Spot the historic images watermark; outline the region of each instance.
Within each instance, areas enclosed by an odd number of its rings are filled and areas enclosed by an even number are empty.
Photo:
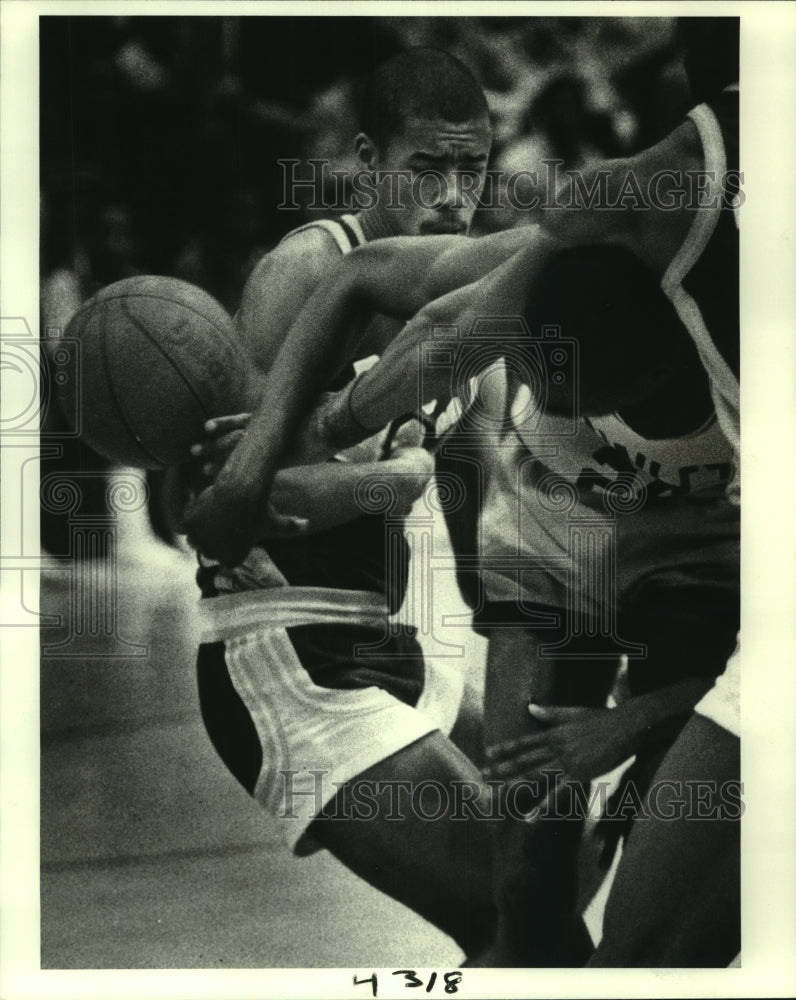
[[[144,508],[150,495],[144,473],[129,469],[109,474],[77,466],[39,475],[40,463],[63,458],[67,442],[79,439],[82,426],[81,342],[65,336],[61,327],[49,327],[43,340],[34,335],[33,326],[23,317],[0,318],[0,364],[7,377],[8,402],[0,426],[0,438],[4,451],[4,473],[20,498],[9,514],[6,541],[0,564],[10,595],[16,589],[19,599],[5,602],[2,627],[39,627],[42,636],[41,653],[42,659],[147,658],[149,645],[130,641],[121,634],[118,573],[120,520]],[[67,615],[42,614],[31,608],[25,597],[30,577],[43,569],[59,574],[70,595]],[[51,555],[32,548],[28,523],[42,512],[66,519],[65,551]],[[96,505],[97,488],[105,494],[100,510]]]
[[[549,820],[582,821],[593,815],[609,821],[680,820],[735,821],[744,816],[743,784],[740,780],[719,781],[704,779],[657,781],[645,788],[628,779],[614,792],[610,783],[602,780],[587,784],[564,781],[563,771],[545,770],[532,780],[490,780],[482,784],[466,780],[375,780],[358,778],[347,782],[331,780],[330,772],[323,769],[279,770],[281,782],[282,803],[278,819],[299,820],[305,811],[300,804],[303,800],[312,804],[312,813],[326,820],[403,821],[411,816],[426,821],[498,821],[510,819],[526,822]]]
[[[744,173],[734,169],[721,174],[704,170],[660,170],[643,177],[634,170],[564,169],[563,159],[541,159],[538,169],[508,172],[488,171],[485,178],[476,171],[458,171],[451,175],[433,169],[420,172],[408,171],[335,170],[328,159],[312,158],[305,161],[297,159],[280,159],[281,197],[278,208],[284,210],[363,211],[379,206],[392,210],[412,205],[429,211],[442,205],[461,208],[476,206],[481,210],[531,211],[535,210],[672,211],[723,208],[736,211],[744,205]]]

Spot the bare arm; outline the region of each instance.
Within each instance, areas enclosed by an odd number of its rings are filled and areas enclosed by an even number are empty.
[[[290,237],[260,260],[252,272],[243,289],[240,308],[235,320],[240,335],[259,371],[264,374],[269,371],[285,339],[286,333],[316,289],[340,260],[341,255],[331,236],[321,229],[310,229]]]
[[[705,164],[698,131],[692,121],[686,120],[657,144],[631,157],[597,162],[587,169],[569,174],[556,192],[555,207],[545,210],[541,223],[545,232],[571,246],[610,243],[629,248],[661,277],[684,241],[698,207],[694,189],[696,174]],[[588,206],[592,191],[603,207]]]
[[[696,171],[704,164],[699,137],[692,122],[686,121],[658,144],[628,159],[601,162],[576,176],[570,174],[555,198],[559,207],[546,211],[541,227],[517,229],[476,240],[443,237],[425,240],[385,240],[366,250],[384,254],[374,270],[372,257],[362,257],[363,266],[354,296],[359,295],[363,307],[414,318],[383,355],[379,363],[358,382],[350,403],[352,416],[366,428],[374,428],[423,401],[419,388],[419,349],[436,325],[458,325],[462,330],[477,316],[509,316],[522,312],[525,292],[534,272],[556,249],[587,244],[617,244],[631,250],[661,275],[681,245],[693,221],[695,207],[688,197],[688,172]],[[602,175],[605,181],[602,197],[612,209],[588,208],[577,188],[590,190]],[[443,372],[426,372],[422,383],[440,399],[447,398]],[[648,208],[639,207],[635,192],[640,190]],[[656,208],[655,201],[674,204],[671,209]]]
[[[355,352],[367,317],[376,311],[401,318],[413,315],[439,288],[457,280],[457,267],[465,258],[468,262],[467,275],[475,268],[476,255],[465,237],[445,236],[382,240],[357,250],[341,259],[307,302],[287,337],[283,338],[263,386],[261,402],[242,439],[212,485],[196,501],[185,517],[190,536],[206,554],[228,562],[238,561],[253,543],[255,524],[262,530],[261,515],[276,469],[294,431],[326,382]],[[507,255],[518,239],[513,234],[510,241],[491,240],[489,253],[480,268]],[[291,526],[277,518],[271,528],[283,532]],[[275,337],[260,349],[264,365]],[[257,308],[250,307],[247,312],[257,321]],[[447,264],[440,260],[448,252]]]
[[[368,435],[394,418],[435,400],[445,405],[456,392],[452,366],[429,367],[423,363],[423,350],[437,339],[435,328],[448,327],[445,338],[468,335],[475,320],[482,317],[507,317],[523,315],[529,275],[562,243],[538,230],[525,230],[522,248],[483,277],[430,302],[415,315],[387,349],[377,364],[339,394],[321,402],[305,424],[299,438],[298,453],[309,459],[317,460]]]
[[[540,227],[498,235],[513,239],[493,246],[489,254],[491,269],[479,278],[476,265],[453,248],[439,257],[426,282],[436,291],[447,291],[448,271],[456,269],[472,282],[428,305],[414,317],[373,368],[357,382],[347,399],[325,405],[338,419],[326,419],[323,412],[315,414],[304,441],[308,454],[330,453],[330,440],[322,451],[318,439],[339,423],[342,441],[347,430],[352,436],[380,426],[406,409],[434,398],[444,400],[450,397],[449,369],[422,367],[421,348],[433,335],[434,326],[453,325],[464,331],[479,316],[516,316],[524,311],[526,292],[536,270],[558,249],[591,244],[610,244],[626,247],[661,277],[690,230],[697,207],[689,189],[689,174],[699,170],[703,160],[698,134],[689,120],[655,146],[629,159],[602,162],[576,176],[570,176],[556,196],[557,207],[547,211]],[[601,176],[605,179],[601,198],[613,209],[586,208],[578,183],[590,191]],[[632,192],[641,191],[648,207],[640,207]],[[655,209],[655,201],[673,204],[672,209]],[[485,240],[469,241],[477,249]],[[500,256],[513,249],[507,259]]]
[[[282,469],[276,474],[270,500],[278,510],[287,510],[307,523],[305,533],[315,533],[346,523],[361,516],[364,510],[358,498],[359,490],[369,481],[387,486],[392,504],[391,515],[406,515],[433,473],[433,458],[421,448],[402,448],[386,461],[363,462],[332,462]]]
[[[692,221],[689,212],[668,213],[649,210],[598,211],[558,209],[546,221],[544,229],[512,231],[487,241],[468,241],[460,237],[428,237],[405,240],[384,240],[351,253],[310,299],[279,350],[264,387],[263,401],[247,432],[212,487],[200,499],[188,516],[189,528],[208,555],[242,556],[252,540],[245,527],[252,510],[261,506],[269,492],[274,473],[297,426],[325,381],[355,349],[363,316],[376,311],[403,319],[413,315],[442,291],[467,285],[472,292],[442,297],[435,313],[421,313],[386,353],[379,366],[357,384],[356,397],[343,396],[332,409],[333,423],[344,424],[351,443],[418,402],[420,348],[435,324],[457,323],[462,327],[476,315],[514,315],[533,268],[556,248],[591,242],[620,242],[661,274],[682,242]],[[693,126],[687,122],[659,145],[631,160],[608,164],[610,184],[621,183],[622,167],[635,172],[646,184],[658,169],[686,169],[701,161]],[[323,415],[315,414],[317,451],[307,446],[307,454],[322,454],[334,434],[323,443],[326,427]],[[451,387],[424,380],[425,391],[442,399]]]
[[[258,466],[266,468],[265,455],[273,460],[283,449],[288,434],[331,375],[353,357],[366,320],[375,312],[407,320],[433,299],[485,275],[529,242],[529,230],[516,230],[477,240],[451,236],[383,239],[360,248],[338,261],[308,297],[305,283],[297,292],[286,289],[288,308],[275,308],[269,282],[276,280],[291,285],[291,275],[271,268],[246,288],[239,321],[263,370],[270,369],[263,390],[263,404],[253,417],[243,441],[226,466],[224,475],[241,490],[259,498],[267,489],[268,482],[258,474]]]

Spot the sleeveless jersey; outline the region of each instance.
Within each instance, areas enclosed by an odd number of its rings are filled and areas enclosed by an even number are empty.
[[[494,445],[483,449],[484,498],[480,516],[479,541],[487,601],[522,601],[555,605],[565,597],[571,582],[570,526],[579,518],[607,526],[623,515],[631,526],[633,512],[642,508],[659,508],[660,516],[646,516],[644,532],[660,520],[660,544],[665,547],[668,523],[666,499],[688,497],[709,498],[722,496],[734,472],[733,452],[714,415],[694,432],[677,438],[652,440],[643,438],[616,415],[578,420],[538,414],[527,386],[512,383],[505,377],[505,414],[496,415]]]
[[[740,442],[739,401],[739,263],[738,192],[738,84],[722,92],[717,98],[693,109],[688,116],[698,130],[704,154],[704,170],[711,179],[706,193],[708,206],[698,208],[688,235],[666,271],[661,286],[693,339],[710,380],[715,409],[721,427],[737,454]],[[737,482],[733,481],[728,492],[731,499],[738,498]]]
[[[301,233],[314,229],[320,229],[326,232],[332,237],[341,253],[345,254],[357,247],[367,242],[364,232],[358,219],[353,215],[344,215],[335,220],[323,219],[310,222],[288,233],[281,241],[283,243]]]

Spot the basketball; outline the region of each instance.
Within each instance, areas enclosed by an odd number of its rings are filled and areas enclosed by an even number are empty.
[[[79,393],[78,399],[61,397],[65,414],[78,414],[79,426],[75,428],[87,444],[105,458],[124,465],[152,469],[176,465],[188,460],[190,445],[204,438],[203,424],[208,418],[245,410],[250,366],[229,315],[212,296],[187,282],[162,276],[140,276],[113,283],[84,304],[68,324],[64,336],[80,342],[78,378],[70,381],[63,393]]]

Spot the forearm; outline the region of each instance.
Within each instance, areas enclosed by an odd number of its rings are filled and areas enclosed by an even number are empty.
[[[525,314],[527,285],[534,268],[558,245],[538,232],[533,239],[526,238],[521,248],[484,276],[429,303],[412,319],[384,353],[378,363],[357,382],[350,400],[351,415],[365,428],[377,428],[399,415],[436,400],[444,406],[461,391],[458,363],[462,348],[469,344],[480,349],[487,347],[487,342],[471,336],[475,320],[494,317],[507,318],[521,317]],[[492,352],[482,353],[482,364],[485,369],[501,355],[501,340],[496,337]],[[451,363],[441,363],[438,356],[444,350],[451,354]]]
[[[432,335],[438,313],[434,302],[434,310],[422,310],[390,345],[375,366],[354,380],[338,393],[329,394],[314,406],[293,441],[289,461],[295,463],[317,462],[358,443],[405,414],[418,412],[422,406],[434,400],[444,404],[450,399],[453,383],[451,369],[423,368],[424,346]],[[454,316],[453,309],[447,315]]]
[[[330,379],[354,355],[367,319],[375,312],[404,318],[415,314],[429,295],[424,280],[433,261],[461,237],[425,237],[383,240],[361,248],[344,257],[310,297],[289,330],[264,381],[260,406],[254,415],[244,438],[228,461],[217,483],[220,490],[230,489],[255,501],[263,498],[269,487],[269,470],[275,466],[300,419]]]
[[[537,242],[539,238],[539,227],[520,227],[475,239],[459,238],[436,257],[425,275],[421,276],[425,301],[436,299],[454,290],[478,281],[520,251]]]
[[[379,364],[364,376],[333,422],[351,418],[352,424],[339,439],[332,433],[326,453],[355,442],[394,418],[434,400],[445,403],[455,394],[456,385],[449,368],[424,365],[423,349],[439,324],[468,330],[477,315],[517,315],[523,306],[527,266],[548,251],[550,242],[538,233],[520,232],[502,240],[469,240],[459,237],[387,238],[349,254],[310,298],[289,333],[267,377],[260,408],[218,480],[218,486],[257,501],[266,494],[269,484],[268,469],[276,467],[290,437],[329,377],[354,354],[365,319],[375,312],[402,318],[415,317],[385,351]],[[476,272],[484,276],[433,301],[428,300],[441,285],[460,283]],[[304,454],[316,461],[324,450],[310,447]],[[295,460],[303,453],[300,446],[294,453]]]
[[[267,497],[272,476],[290,433],[336,368],[340,357],[355,350],[360,328],[353,320],[359,309],[358,287],[349,275],[343,274],[331,290],[325,281],[310,298],[292,326],[262,384],[259,406],[254,414],[242,439],[229,457],[216,482],[219,490],[228,490],[254,503]]]
[[[384,514],[405,515],[425,487],[433,472],[433,460],[422,448],[407,448],[386,461],[358,463],[333,462],[282,469],[276,475],[271,495],[271,503],[279,510],[308,521],[305,533],[324,531],[360,517],[370,507],[374,497],[384,504]]]

